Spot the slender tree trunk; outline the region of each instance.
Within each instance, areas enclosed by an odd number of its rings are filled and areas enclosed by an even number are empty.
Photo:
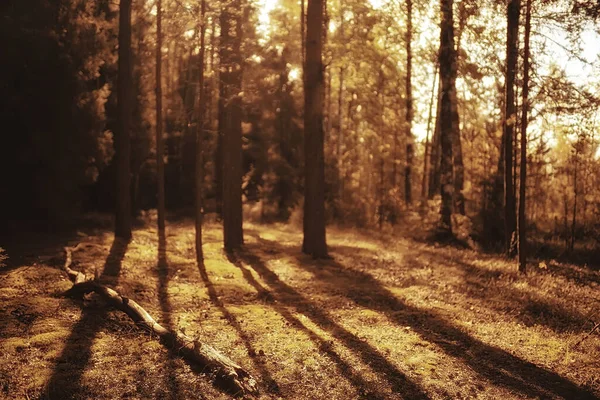
[[[573,195],[574,193],[572,216],[571,228],[569,244],[568,248],[569,252],[573,252],[574,248],[576,231],[577,213],[578,198],[578,194],[579,162],[579,143],[577,143],[574,157],[574,161],[573,190]]]
[[[513,240],[516,224],[515,199],[513,184],[513,145],[514,127],[516,123],[516,117],[514,89],[518,51],[517,46],[520,9],[520,0],[509,0],[507,8],[507,45],[505,91],[504,140],[504,172],[505,226],[505,243],[507,252],[511,254],[513,247]]]
[[[342,153],[343,145],[344,134],[343,115],[343,93],[344,75],[345,67],[340,67],[339,77],[338,100],[338,126],[337,149],[338,176],[338,180],[340,183],[339,196],[341,200],[343,197],[344,186],[343,167],[343,151]],[[342,24],[340,29],[343,29],[343,24]]]
[[[519,272],[526,273],[527,248],[526,203],[526,197],[527,159],[527,125],[528,121],[529,95],[530,43],[531,19],[531,14],[532,0],[526,0],[526,15],[525,26],[524,49],[523,79],[522,100],[520,158],[520,179],[518,227],[519,229]]]
[[[426,134],[426,138],[424,158],[423,172],[421,194],[421,199],[424,206],[427,196],[428,171],[428,167],[430,144],[430,139],[431,125],[433,118],[433,104],[435,97],[436,88],[438,72],[438,68],[436,64],[433,81],[430,101],[429,108],[427,125]]]
[[[441,126],[441,105],[442,93],[441,74],[440,76],[440,81],[438,84],[438,88],[436,112],[436,117],[431,145],[430,160],[429,185],[428,194],[428,198],[431,199],[439,192],[441,182],[440,175],[441,149],[441,142],[440,138]]]
[[[219,130],[223,133],[222,142],[222,155],[223,221],[224,245],[226,250],[230,251],[243,246],[242,209],[242,132],[241,128],[242,116],[242,100],[240,94],[242,90],[242,56],[241,51],[242,29],[242,18],[240,10],[242,6],[241,0],[231,0],[221,12],[221,59],[222,67],[221,81],[224,87],[223,111],[222,126]]]
[[[199,73],[197,95],[198,97],[196,110],[197,114],[196,133],[195,183],[195,234],[196,258],[199,265],[203,263],[203,246],[202,233],[203,212],[204,166],[204,124],[205,102],[204,77],[205,40],[206,28],[206,22],[205,18],[206,10],[206,0],[202,0],[200,14],[200,50],[198,58],[198,65]]]
[[[300,7],[300,25],[301,43],[302,61],[303,79],[303,83],[305,78],[304,73],[305,73],[306,51],[306,27],[305,0],[301,0]]]
[[[305,99],[304,116],[305,144],[305,195],[303,231],[304,235],[302,251],[316,258],[322,258],[327,257],[325,215],[324,148],[323,125],[323,68],[322,58],[323,18],[323,0],[308,0],[307,19],[305,75],[305,86],[304,95]]]
[[[117,92],[118,110],[118,130],[115,142],[115,146],[117,170],[117,181],[116,196],[117,200],[115,222],[115,236],[127,239],[131,239],[131,229],[132,219],[130,183],[131,179],[130,174],[130,140],[132,105],[132,66],[131,43],[131,0],[121,0],[119,8],[119,30],[118,39],[119,43],[118,54],[118,88]]]
[[[406,45],[407,58],[406,71],[406,80],[405,84],[406,90],[406,133],[407,137],[406,142],[406,154],[405,177],[405,201],[408,206],[412,203],[412,181],[411,176],[413,163],[414,149],[413,150],[414,140],[412,132],[413,110],[412,85],[411,81],[412,77],[412,0],[406,0],[407,12]]]
[[[453,120],[452,113],[452,97],[455,90],[453,75],[453,65],[456,61],[454,45],[453,10],[453,0],[441,0],[441,13],[442,15],[439,60],[440,70],[440,79],[442,90],[440,119],[441,125],[440,135],[441,147],[441,160],[440,167],[442,200],[440,213],[441,217],[440,231],[444,234],[452,234],[452,226],[451,219],[453,198],[452,149]]]
[[[162,35],[162,0],[157,0],[157,34],[156,57],[156,145],[157,167],[157,202],[157,219],[159,235],[164,235],[165,227],[165,184],[164,161],[163,121],[162,110],[162,44],[163,40]]]

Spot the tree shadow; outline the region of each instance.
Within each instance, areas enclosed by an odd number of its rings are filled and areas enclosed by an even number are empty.
[[[485,306],[501,312],[506,312],[506,306],[519,312],[512,315],[525,325],[530,326],[538,324],[545,326],[558,333],[571,332],[581,333],[589,330],[587,326],[589,322],[585,315],[575,310],[570,310],[556,301],[549,300],[531,291],[522,290],[514,287],[498,286],[489,283],[503,280],[501,271],[489,270],[458,259],[452,259],[451,264],[464,271],[465,275],[463,291],[471,298],[477,299]],[[420,250],[433,260],[441,264],[447,264],[448,260],[444,259],[438,254],[429,250]],[[352,252],[351,248],[342,250]],[[514,271],[515,277],[518,272]]]
[[[353,367],[339,356],[332,348],[332,344],[305,327],[303,323],[289,311],[288,307],[292,308],[297,312],[305,315],[321,328],[329,333],[362,359],[375,372],[389,383],[393,392],[409,399],[429,399],[428,395],[420,386],[413,382],[401,371],[382,355],[379,351],[338,324],[324,311],[308,300],[293,288],[285,283],[265,265],[263,261],[250,250],[246,249],[238,252],[230,259],[242,272],[244,277],[257,291],[261,295],[267,299],[271,298],[271,306],[293,326],[305,332],[318,347],[324,353],[334,362],[339,372],[357,388],[361,398],[374,399],[384,399],[389,397],[373,384],[368,382],[354,371]],[[250,265],[276,293],[272,294],[257,281],[250,272],[240,261]],[[284,305],[277,305],[275,299]]]
[[[162,314],[162,319],[166,328],[172,331],[174,330],[174,326],[172,318],[172,306],[168,294],[169,272],[169,267],[166,250],[166,238],[164,230],[158,229],[158,259],[157,263],[158,283],[158,297]],[[167,387],[170,398],[176,399],[180,397],[181,390],[176,372],[176,366],[174,360],[173,352],[169,351],[170,356],[166,363],[167,373],[165,379],[165,383]]]
[[[461,361],[468,366],[476,373],[493,384],[523,395],[544,398],[554,397],[588,399],[598,399],[592,392],[551,371],[524,360],[501,349],[473,337],[448,321],[437,313],[410,305],[400,300],[370,274],[355,269],[351,269],[333,260],[325,261],[316,261],[299,255],[297,265],[312,274],[324,286],[335,290],[359,306],[380,312],[396,325],[404,327],[408,326],[425,340],[436,345],[447,354]],[[276,275],[265,267],[259,257],[254,255],[247,260],[260,274],[270,280],[277,280]],[[266,244],[277,251],[289,254],[297,254],[295,247],[290,247],[271,241],[260,239],[261,246]],[[323,278],[319,271],[327,271],[328,275],[347,282],[353,282],[352,286],[340,287]],[[260,251],[260,246],[249,244],[247,248],[249,253]],[[330,253],[335,256],[335,246]]]
[[[248,354],[252,360],[261,377],[261,383],[267,391],[275,395],[281,395],[281,390],[278,384],[273,378],[269,371],[264,365],[258,356],[256,350],[252,344],[252,340],[242,327],[235,317],[227,308],[219,297],[215,288],[208,275],[204,262],[198,263],[198,269],[202,279],[207,289],[211,302],[217,307],[228,322],[237,332],[238,336],[243,342]]]
[[[108,312],[107,308],[84,307],[80,319],[72,329],[61,354],[57,359],[52,375],[48,381],[40,399],[66,399],[86,397],[85,393],[82,393],[81,380],[92,355],[91,349],[97,335],[105,325]],[[99,281],[110,280],[116,285],[122,266],[122,261],[127,250],[129,242],[116,237],[112,244],[101,275],[99,277]]]

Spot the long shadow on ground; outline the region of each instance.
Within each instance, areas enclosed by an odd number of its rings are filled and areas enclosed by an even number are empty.
[[[465,282],[463,288],[464,292],[471,298],[480,300],[483,306],[506,312],[505,307],[513,307],[517,312],[512,315],[528,326],[536,324],[545,326],[558,333],[569,332],[575,332],[579,333],[589,331],[588,326],[590,322],[586,316],[574,309],[568,309],[556,301],[546,299],[532,291],[528,291],[505,285],[500,286],[492,285],[482,285],[482,281],[492,282],[502,280],[501,271],[494,271],[485,269],[459,259],[453,259],[450,263],[465,272]],[[449,261],[430,250],[420,250],[441,266]],[[339,250],[351,254],[352,248],[345,248]],[[414,260],[417,265],[418,261]]]
[[[164,230],[159,230],[158,245],[158,260],[157,264],[158,280],[158,297],[160,304],[162,315],[162,320],[166,329],[174,330],[173,322],[171,317],[172,307],[168,294],[169,272],[169,266],[166,251],[166,239]],[[166,361],[167,374],[165,378],[165,385],[169,388],[168,395],[165,393],[161,394],[169,398],[176,399],[180,397],[181,391],[176,372],[176,365],[172,356]]]
[[[356,354],[380,376],[389,383],[394,393],[399,394],[408,399],[429,399],[427,393],[417,384],[409,379],[404,373],[399,370],[377,350],[338,324],[324,311],[317,307],[294,289],[280,280],[278,276],[267,268],[261,259],[249,251],[237,252],[236,257],[230,259],[242,272],[246,280],[265,298],[273,297],[284,305],[278,305],[271,299],[271,306],[279,313],[293,326],[300,330],[304,331],[319,348],[324,353],[334,362],[340,373],[356,387],[361,398],[372,399],[384,399],[388,397],[376,385],[367,381],[354,371],[353,367],[339,356],[332,348],[330,343],[305,327],[303,323],[288,310],[290,307],[310,318],[313,322],[329,333]],[[271,293],[254,278],[251,273],[240,261],[250,264],[276,293]]]
[[[205,264],[203,262],[198,265],[199,272],[208,292],[211,302],[218,307],[220,311],[229,323],[236,330],[238,335],[246,347],[247,351],[260,375],[262,386],[269,392],[275,395],[281,395],[281,391],[279,386],[270,373],[259,358],[253,345],[251,337],[246,333],[241,325],[232,313],[227,308],[219,297],[215,288],[208,275]]]
[[[330,280],[332,276],[338,280],[354,283],[344,287],[337,285],[331,288],[360,306],[382,313],[392,322],[402,327],[409,326],[425,340],[435,344],[447,354],[463,362],[483,378],[495,385],[503,387],[515,393],[542,398],[555,397],[585,399],[598,399],[592,392],[547,369],[535,365],[494,346],[485,343],[471,336],[436,313],[407,304],[396,297],[370,274],[349,268],[333,260],[327,261],[316,261],[298,254],[297,247],[289,247],[273,241],[259,239],[259,245],[248,245],[244,258],[267,282],[286,295],[300,296],[295,290],[279,280],[278,276],[269,269],[258,255],[263,247],[267,246],[281,253],[298,255],[298,266],[313,274],[326,288],[331,286]],[[324,312],[317,309],[303,311],[319,324],[326,326],[331,323]]]
[[[87,307],[83,309],[81,317],[72,330],[70,335],[66,340],[65,346],[61,354],[58,358],[52,376],[48,381],[41,397],[43,399],[67,399],[88,397],[81,386],[81,380],[92,355],[91,349],[97,335],[105,325],[108,311],[104,308],[97,308]],[[116,285],[121,270],[122,262],[128,246],[128,242],[116,238],[113,242],[102,273],[98,280],[109,280]]]

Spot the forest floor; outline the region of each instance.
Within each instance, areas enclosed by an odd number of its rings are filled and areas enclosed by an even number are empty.
[[[115,241],[109,232],[91,228],[70,237],[29,238],[38,245],[24,248],[18,262],[0,270],[0,398],[45,399],[92,398],[231,399],[198,370],[162,346],[156,338],[140,330],[121,312],[109,311],[95,298],[77,301],[61,296],[72,285],[60,269],[64,261],[60,246],[93,243],[74,254],[74,269],[87,273],[140,303],[161,323],[214,346],[256,376],[264,399],[451,399],[600,398],[600,333],[587,335],[600,320],[600,272],[564,263],[531,264],[527,276],[517,275],[515,262],[467,250],[429,244],[379,233],[332,228],[327,231],[332,260],[316,261],[300,253],[301,231],[292,225],[245,225],[245,249],[229,256],[223,252],[221,230],[217,224],[208,224],[204,231],[206,265],[199,268],[195,262],[193,222],[180,220],[167,225],[167,263],[157,263],[157,230],[151,225],[137,228],[129,245]]]

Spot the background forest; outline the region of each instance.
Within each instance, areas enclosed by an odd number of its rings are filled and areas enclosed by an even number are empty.
[[[198,114],[200,32],[204,35],[203,91],[206,99],[202,117],[205,213],[222,212],[222,183],[219,166],[224,126],[220,119],[231,119],[223,104],[240,100],[243,159],[243,199],[246,218],[263,221],[286,221],[302,210],[304,180],[303,113],[303,58],[305,25],[300,5],[286,0],[207,5],[202,26],[199,1],[163,0],[161,40],[166,209],[190,214],[194,203],[195,145]],[[323,117],[326,218],[330,223],[368,227],[390,225],[405,231],[420,220],[438,223],[442,151],[439,64],[439,2],[328,1],[323,11]],[[116,166],[114,144],[117,122],[118,5],[111,2],[41,1],[8,3],[3,6],[1,120],[5,130],[2,161],[2,225],[8,232],[26,219],[51,228],[82,212],[114,210]],[[564,247],[558,253],[577,247],[598,248],[600,225],[598,104],[597,4],[578,1],[533,1],[530,7],[528,77],[526,213],[534,240]],[[520,145],[525,23],[518,24],[515,38],[518,51],[513,77],[512,118],[506,116],[506,73],[507,20],[504,2],[463,0],[453,5],[454,78],[452,148],[453,219],[461,235],[492,249],[506,242],[503,205],[505,167],[511,168],[513,209],[519,185]],[[131,47],[132,92],[131,119],[131,207],[133,215],[157,207],[156,90],[157,7],[155,1],[135,1],[132,6]],[[241,72],[239,93],[228,92],[232,65]],[[242,21],[239,36],[222,35],[227,20]],[[505,126],[514,125],[510,146],[504,146]],[[507,165],[506,150],[513,153]]]

